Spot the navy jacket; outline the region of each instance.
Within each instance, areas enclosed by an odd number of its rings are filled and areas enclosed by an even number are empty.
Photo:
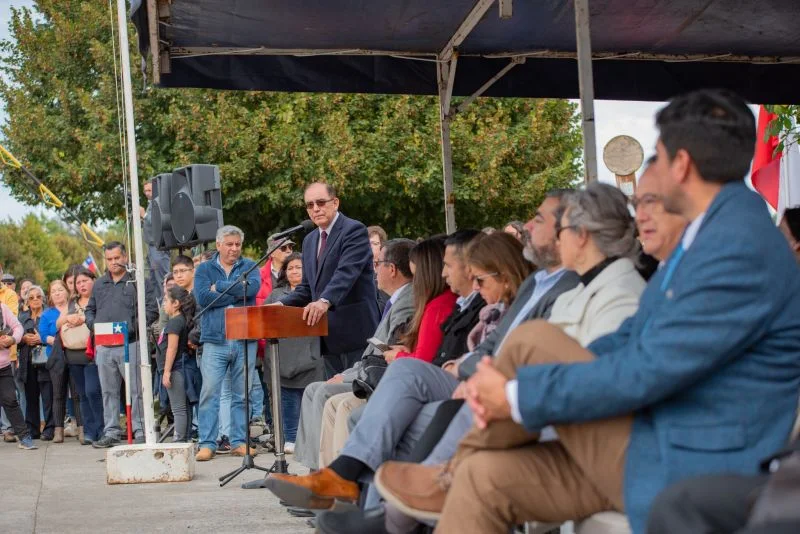
[[[218,260],[218,252],[212,258],[197,267],[194,282],[194,294],[200,311],[210,304],[223,292],[236,282],[242,274],[252,267],[254,263],[251,259],[240,258],[234,265],[229,275],[225,273]],[[225,308],[232,307],[241,307],[244,291],[242,284],[237,284],[233,289],[214,304],[214,307],[205,312],[201,318],[201,328],[200,343],[225,343]],[[251,306],[255,305],[255,297],[259,290],[261,284],[259,269],[253,269],[248,276],[247,294],[246,305]],[[210,289],[214,284],[216,291]]]
[[[518,369],[520,411],[527,429],[539,429],[549,424],[583,422],[634,413],[634,423],[627,451],[624,478],[624,505],[634,533],[643,534],[649,508],[656,495],[670,483],[695,475],[724,472],[755,474],[761,460],[786,444],[795,419],[800,388],[800,273],[790,249],[771,219],[762,199],[740,182],[725,185],[707,211],[695,240],[676,264],[671,280],[667,275],[674,257],[653,277],[642,296],[637,314],[625,321],[617,332],[600,338],[587,347],[598,357],[590,363],[534,365]]]
[[[368,339],[374,334],[379,321],[374,278],[373,259],[366,227],[361,223],[340,214],[328,237],[326,247],[318,263],[317,252],[320,236],[319,229],[312,231],[303,239],[303,278],[301,284],[289,295],[280,300],[284,305],[301,307],[321,298],[327,299],[331,304],[328,314],[329,335],[322,338],[322,354],[341,354],[357,350],[364,350]]]

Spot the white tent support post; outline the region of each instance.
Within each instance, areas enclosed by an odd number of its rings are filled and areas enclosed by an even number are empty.
[[[453,185],[452,147],[450,136],[450,125],[452,117],[450,106],[454,84],[458,55],[458,47],[480,21],[491,6],[496,0],[478,0],[475,5],[445,46],[439,54],[437,64],[437,81],[439,97],[440,125],[441,134],[445,211],[446,232],[450,234],[456,230]]]
[[[118,31],[123,86],[124,108],[126,119],[130,188],[133,209],[131,209],[134,246],[135,279],[136,283],[139,344],[141,381],[145,438],[147,444],[155,444],[154,417],[152,387],[152,379],[146,333],[147,327],[145,301],[145,285],[144,272],[145,260],[142,236],[141,219],[139,210],[140,202],[137,163],[137,157],[131,77],[126,4],[125,0],[117,0]]]
[[[437,63],[437,79],[439,91],[439,101],[442,159],[444,187],[445,214],[446,230],[448,234],[452,233],[456,230],[455,217],[453,186],[452,146],[450,136],[450,124],[452,119],[449,113],[453,77],[455,72],[457,53],[449,63]]]
[[[582,120],[585,178],[587,183],[597,181],[598,177],[594,107],[594,97],[592,59],[590,27],[590,14],[587,0],[574,0],[578,67]]]

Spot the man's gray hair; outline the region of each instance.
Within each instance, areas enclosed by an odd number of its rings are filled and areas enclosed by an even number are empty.
[[[243,231],[239,228],[235,226],[231,225],[226,225],[220,228],[219,228],[216,234],[216,242],[221,243],[226,236],[236,235],[236,236],[240,237],[241,241],[244,242],[244,235]]]
[[[586,231],[592,238],[599,251],[607,257],[627,257],[635,260],[641,248],[636,237],[636,227],[635,222],[629,211],[627,198],[617,187],[595,181],[582,190],[575,191],[565,196],[562,201],[562,206],[566,213],[569,226]]]

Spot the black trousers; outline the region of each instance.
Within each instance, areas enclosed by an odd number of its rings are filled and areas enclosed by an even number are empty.
[[[49,374],[46,369],[42,370],[29,364],[25,385],[26,399],[26,420],[30,434],[34,439],[38,439],[41,434],[40,395],[45,419],[45,426],[43,432],[46,436],[54,436],[54,423],[52,407],[53,395],[52,393],[53,389],[49,378]]]
[[[25,420],[19,405],[16,394],[16,386],[13,375],[12,366],[9,365],[4,368],[0,369],[0,405],[4,409],[7,416],[17,437],[21,439],[29,436],[28,428],[26,427]]]
[[[360,360],[366,347],[355,351],[335,355],[329,354],[324,354],[323,356],[325,371],[325,380],[329,379],[338,374],[351,367]]]
[[[767,475],[744,476],[738,475],[710,475],[683,480],[670,486],[659,495],[652,506],[648,520],[647,534],[673,534],[677,533],[698,534],[796,534],[800,531],[800,525],[793,523],[778,523],[756,527],[747,527],[747,522],[753,505],[768,479]]]

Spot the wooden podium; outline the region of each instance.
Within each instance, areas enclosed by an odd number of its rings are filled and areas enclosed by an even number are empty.
[[[328,320],[325,314],[316,326],[308,326],[303,319],[303,308],[276,305],[274,306],[257,306],[230,308],[225,310],[226,330],[226,338],[236,340],[251,340],[266,339],[270,358],[273,431],[275,442],[275,454],[276,460],[269,472],[288,473],[288,465],[285,459],[281,409],[280,367],[279,354],[279,340],[289,338],[326,336],[328,332]],[[264,480],[259,480],[241,485],[246,489],[259,488],[264,487]]]

